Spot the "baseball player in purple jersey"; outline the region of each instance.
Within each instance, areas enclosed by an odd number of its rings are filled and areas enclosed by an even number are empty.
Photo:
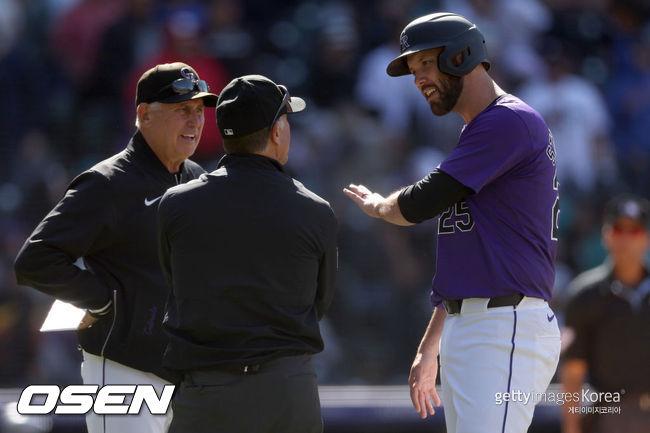
[[[422,180],[384,197],[361,185],[351,185],[343,191],[369,215],[399,225],[410,225],[439,215],[437,264],[430,297],[435,308],[412,365],[409,381],[413,405],[424,419],[441,402],[435,388],[439,354],[443,404],[448,433],[525,432],[532,419],[535,403],[540,401],[556,369],[560,350],[560,337],[556,319],[548,304],[554,279],[554,264],[557,245],[558,187],[553,139],[542,117],[518,98],[504,92],[490,77],[484,38],[476,26],[463,17],[448,13],[435,13],[418,18],[406,26],[400,37],[401,54],[388,65],[387,71],[390,76],[413,74],[416,87],[428,101],[435,116],[455,111],[466,121],[456,147],[440,165]]]

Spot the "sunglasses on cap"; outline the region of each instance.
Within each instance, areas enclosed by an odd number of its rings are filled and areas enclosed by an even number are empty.
[[[288,89],[284,86],[282,85],[277,86],[279,87],[284,94],[282,101],[272,121],[269,126],[271,129],[281,115],[283,110],[287,108],[286,106],[290,96]]]
[[[194,80],[187,78],[180,78],[167,85],[160,89],[157,95],[160,95],[171,89],[174,93],[182,95],[196,90],[202,92],[209,92],[209,85],[203,80]]]
[[[620,224],[616,224],[612,226],[612,231],[614,235],[631,235],[636,236],[640,235],[646,231],[646,228],[642,226],[627,226]]]

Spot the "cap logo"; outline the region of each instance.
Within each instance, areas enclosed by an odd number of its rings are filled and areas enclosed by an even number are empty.
[[[641,211],[640,207],[637,203],[632,201],[627,201],[629,202],[624,203],[621,210],[623,214],[635,218],[639,218],[641,213]]]
[[[232,129],[224,129],[224,134],[227,135],[234,135],[234,133]]]
[[[198,81],[198,77],[188,68],[185,67],[181,69],[180,73],[183,77],[192,81],[194,81],[192,82]]]
[[[403,34],[400,39],[400,45],[402,53],[405,49],[410,47],[409,43],[408,42],[408,36],[407,34]]]

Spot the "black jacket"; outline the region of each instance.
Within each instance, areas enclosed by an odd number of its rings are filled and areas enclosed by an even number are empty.
[[[169,288],[161,272],[157,254],[156,211],[158,200],[170,186],[196,178],[205,171],[194,162],[188,160],[183,163],[180,175],[169,173],[147,144],[138,131],[123,151],[97,164],[74,179],[61,200],[37,227],[22,247],[15,261],[15,270],[18,283],[32,287],[81,308],[99,309],[113,299],[113,310],[90,327],[77,333],[84,350],[137,369],[150,372],[169,380],[178,379],[171,372],[162,370],[160,361],[167,341],[160,325]],[[86,270],[79,268],[73,263],[82,256]]]
[[[571,297],[565,310],[565,325],[573,331],[574,338],[564,347],[563,359],[577,358],[588,362],[589,383],[597,390],[603,392],[620,392],[623,388],[628,395],[643,392],[650,392],[650,376],[647,371],[650,364],[650,276],[646,268],[644,278],[637,287],[627,287],[615,278],[612,266],[608,259],[603,265],[580,274],[570,285]]]
[[[163,365],[180,370],[259,363],[282,356],[320,352],[323,348],[318,322],[328,309],[333,296],[337,266],[337,220],[328,203],[285,173],[281,164],[258,154],[225,155],[215,171],[187,184],[172,188],[164,196],[159,207],[159,241],[161,265],[172,289],[163,326],[171,337]]]

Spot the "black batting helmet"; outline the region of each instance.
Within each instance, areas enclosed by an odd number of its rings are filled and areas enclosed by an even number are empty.
[[[469,73],[481,62],[488,70],[490,65],[487,56],[487,51],[484,37],[476,25],[472,23],[464,17],[456,14],[443,12],[426,15],[411,21],[403,30],[400,37],[400,55],[390,62],[387,68],[387,73],[392,76],[400,76],[410,74],[406,60],[406,56],[421,51],[434,48],[444,47],[438,58],[438,66],[441,72],[460,77]],[[462,60],[460,64],[454,66],[453,59],[462,52]]]

